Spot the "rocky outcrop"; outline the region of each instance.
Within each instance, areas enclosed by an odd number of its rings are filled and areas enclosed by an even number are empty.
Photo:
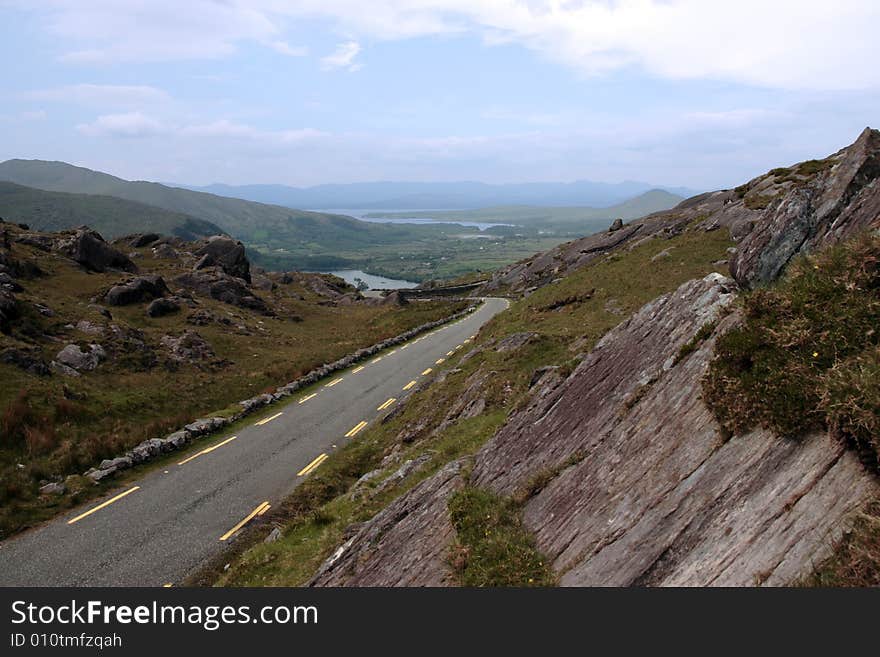
[[[0,351],[0,363],[15,365],[17,367],[31,374],[39,376],[46,376],[50,374],[50,368],[43,359],[38,348],[8,348]]]
[[[652,214],[610,231],[603,232],[570,242],[496,272],[484,287],[487,292],[508,288],[515,292],[522,292],[544,285],[617,249],[635,247],[650,239],[662,240],[688,230],[714,230],[726,227],[737,245],[729,264],[731,274],[742,287],[750,287],[776,279],[793,257],[826,244],[850,237],[864,230],[880,226],[880,131],[865,128],[855,143],[825,159],[774,170],[735,189],[707,193],[685,200],[673,209]]]
[[[123,306],[159,298],[170,292],[165,282],[161,276],[149,275],[134,278],[112,287],[105,295],[105,302],[112,306]]]
[[[97,368],[100,363],[106,359],[106,352],[101,345],[93,344],[84,349],[74,344],[68,344],[55,356],[55,361],[65,366],[77,371],[91,371]]]
[[[803,164],[748,183],[745,200],[757,198],[770,199],[768,206],[749,232],[741,240],[730,264],[731,272],[741,284],[751,286],[771,281],[778,277],[787,263],[796,255],[852,236],[870,227],[880,226],[880,184],[876,181],[880,175],[880,131],[866,129],[854,144],[807,168]],[[817,171],[808,177],[804,170]]]
[[[446,504],[451,496],[464,485],[461,461],[454,461],[387,507],[373,518],[356,529],[354,534],[324,563],[308,585],[315,586],[397,586],[450,585],[454,582],[448,563],[448,549],[456,533],[446,513]]]
[[[216,355],[208,342],[197,332],[187,329],[181,335],[176,337],[169,335],[164,336],[160,341],[162,346],[166,348],[171,359],[178,362],[197,362],[214,359]]]
[[[250,264],[245,253],[245,248],[242,243],[225,236],[213,236],[202,246],[195,250],[194,254],[202,259],[198,262],[197,269],[202,269],[212,266],[219,266],[226,274],[243,280],[251,284]]]
[[[102,236],[96,232],[86,227],[82,227],[64,237],[59,244],[59,250],[66,255],[91,271],[102,272],[113,269],[125,271],[133,273],[137,271],[137,267],[128,257],[105,242]]]
[[[210,267],[210,268],[181,275],[175,279],[175,283],[198,294],[232,305],[252,310],[267,315],[274,314],[266,302],[250,290],[242,279],[229,275],[218,267]]]
[[[656,299],[607,334],[565,380],[556,373],[540,377],[529,400],[476,455],[468,481],[447,472],[430,477],[364,525],[323,565],[312,584],[445,585],[451,580],[438,555],[447,555],[454,538],[446,529],[448,492],[467,483],[504,495],[526,496],[522,518],[564,585],[722,585],[789,584],[804,576],[827,554],[851,512],[880,489],[854,456],[823,435],[813,434],[800,441],[783,440],[762,429],[727,438],[701,399],[701,380],[713,352],[715,340],[739,321],[737,314],[728,312],[737,290],[734,281],[713,273]],[[679,351],[705,324],[715,326],[710,336],[681,358]]]
[[[151,302],[146,309],[146,314],[151,317],[155,318],[179,312],[180,308],[180,304],[176,300],[168,298],[159,298]]]

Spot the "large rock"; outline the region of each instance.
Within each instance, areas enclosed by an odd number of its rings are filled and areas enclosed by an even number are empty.
[[[242,279],[248,283],[251,282],[250,264],[246,256],[243,244],[226,236],[213,236],[201,247],[195,251],[195,255],[202,257],[199,268],[200,269],[210,266],[219,266],[223,271],[231,276]]]
[[[106,358],[106,353],[101,345],[95,344],[91,344],[85,350],[74,344],[69,344],[56,355],[55,360],[63,365],[78,371],[91,371],[97,368],[100,363]]]
[[[170,292],[162,276],[151,275],[137,277],[112,287],[105,296],[105,301],[111,306],[123,306],[159,298]]]
[[[213,359],[215,354],[209,343],[196,332],[191,330],[187,329],[178,337],[167,335],[161,338],[160,342],[167,350],[170,357],[173,361],[184,362],[195,362]]]
[[[103,272],[109,269],[115,269],[135,273],[137,269],[136,265],[125,255],[112,247],[104,241],[100,234],[86,227],[82,227],[64,239],[60,246],[60,250],[74,260],[88,269],[98,272]]]
[[[455,583],[448,562],[449,549],[456,534],[446,512],[446,505],[450,497],[465,484],[462,475],[463,462],[454,461],[395,501],[363,525],[325,561],[309,584],[313,586],[426,586],[450,585]]]
[[[151,317],[160,317],[180,311],[180,306],[178,302],[172,299],[166,298],[159,298],[151,302],[146,309],[146,314]]]
[[[212,267],[207,269],[184,274],[175,279],[175,283],[198,294],[232,305],[252,310],[267,315],[273,315],[272,311],[266,302],[261,298],[253,293],[241,279],[230,275],[217,267]]]
[[[753,286],[774,280],[794,256],[855,235],[871,227],[880,226],[880,184],[876,181],[880,175],[880,132],[866,128],[854,144],[838,152],[815,167],[822,169],[799,184],[789,187],[775,178],[771,181],[763,179],[751,185],[748,194],[774,199],[739,244],[730,264],[732,274],[742,285]],[[800,167],[795,167],[790,176],[795,177]]]
[[[0,363],[11,364],[31,374],[42,376],[46,376],[50,374],[50,369],[42,357],[39,348],[20,349],[12,348],[8,348],[0,352]]]

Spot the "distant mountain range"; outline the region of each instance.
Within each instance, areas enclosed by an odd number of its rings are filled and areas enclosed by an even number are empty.
[[[568,183],[531,183],[498,185],[476,182],[428,183],[406,182],[384,182],[341,184],[330,184],[301,188],[278,185],[246,185],[236,186],[217,184],[202,187],[178,185],[187,189],[290,207],[320,209],[343,208],[395,210],[400,209],[415,210],[468,209],[515,205],[538,206],[586,206],[598,208],[614,205],[654,189],[660,189],[681,197],[692,197],[697,191],[681,187],[660,187],[643,182],[602,183],[586,181]]]

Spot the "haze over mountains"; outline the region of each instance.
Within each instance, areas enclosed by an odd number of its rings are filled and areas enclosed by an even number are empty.
[[[441,223],[423,224],[363,221],[338,213],[309,211],[143,181],[131,181],[63,162],[19,159],[0,163],[0,180],[8,183],[0,197],[0,216],[31,224],[35,229],[56,230],[87,224],[110,237],[145,231],[167,233],[190,239],[224,231],[244,243],[257,263],[269,269],[318,271],[356,269],[412,281],[456,277],[467,272],[491,270],[552,247],[562,241],[606,229],[614,218],[630,219],[675,206],[682,198],[664,190],[647,190],[608,207],[560,205],[564,199],[608,199],[642,187],[641,183],[497,186],[479,184],[423,184],[331,185],[300,199],[303,205],[326,205],[340,208],[366,204],[370,200],[378,206],[407,206],[411,213],[417,197],[427,206],[451,207],[477,201],[479,191],[487,201],[509,191],[505,199],[555,199],[555,206],[510,205],[445,213]],[[509,224],[482,231],[477,227],[459,225],[462,220]],[[569,196],[551,196],[553,189],[567,191]],[[462,188],[475,193],[455,195]],[[385,194],[399,193],[395,200]],[[414,194],[400,196],[407,189]],[[471,212],[475,218],[460,215]]]
[[[654,189],[660,189],[682,197],[694,196],[698,191],[682,187],[667,187],[632,181],[617,183],[594,182],[497,184],[464,181],[460,182],[379,182],[340,184],[328,184],[302,188],[279,185],[233,185],[215,184],[203,187],[178,185],[187,189],[260,202],[300,208],[325,209],[333,208],[434,210],[439,209],[471,209],[495,206],[527,205],[538,206],[586,206],[600,208],[614,205]]]

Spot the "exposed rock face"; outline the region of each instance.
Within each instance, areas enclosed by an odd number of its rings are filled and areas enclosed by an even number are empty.
[[[219,266],[223,271],[231,276],[242,279],[251,284],[250,264],[245,254],[245,248],[242,243],[225,236],[213,236],[200,248],[195,251],[195,255],[202,257],[199,268],[200,269],[210,266]]]
[[[112,287],[105,296],[105,301],[111,306],[122,306],[154,299],[161,297],[170,292],[162,276],[150,275],[138,277]]]
[[[103,272],[109,269],[116,269],[134,273],[137,269],[136,265],[125,255],[107,244],[100,234],[86,227],[82,227],[62,241],[59,250],[88,269],[98,272]]]
[[[207,269],[184,274],[174,280],[177,284],[204,296],[208,296],[219,301],[240,307],[247,308],[268,315],[273,313],[264,300],[254,294],[245,284],[242,279],[230,275],[215,266]]]
[[[456,533],[445,512],[449,497],[465,484],[461,475],[462,462],[454,461],[390,505],[365,524],[324,563],[310,583],[311,586],[394,586],[449,585],[454,583],[447,561],[449,547]]]
[[[141,248],[149,245],[159,240],[161,236],[153,232],[131,236],[127,239],[129,246],[133,248]]]
[[[735,297],[734,281],[713,273],[656,299],[606,335],[565,380],[553,374],[539,379],[528,405],[514,415],[477,454],[469,482],[507,496],[525,488],[538,473],[552,473],[549,483],[524,504],[524,523],[536,536],[537,546],[551,559],[563,585],[719,585],[788,584],[807,574],[814,563],[824,557],[848,514],[879,489],[854,456],[823,435],[810,435],[801,442],[787,441],[760,429],[726,440],[700,397],[702,377],[713,352],[715,340],[739,320],[735,312],[720,319],[712,335],[678,363],[678,351],[705,323],[717,320]],[[316,575],[313,584],[448,585],[450,572],[440,565],[454,538],[444,527],[449,492],[464,484],[460,476],[445,472],[429,478],[365,524]]]
[[[754,228],[741,241],[730,265],[732,273],[742,284],[753,285],[767,282],[776,278],[795,255],[854,235],[867,228],[880,225],[880,184],[876,181],[880,175],[880,131],[866,129],[854,144],[840,151],[823,162],[827,166],[807,182],[790,186],[776,176],[772,182],[765,178],[760,180],[748,194],[760,194],[774,198]]]

